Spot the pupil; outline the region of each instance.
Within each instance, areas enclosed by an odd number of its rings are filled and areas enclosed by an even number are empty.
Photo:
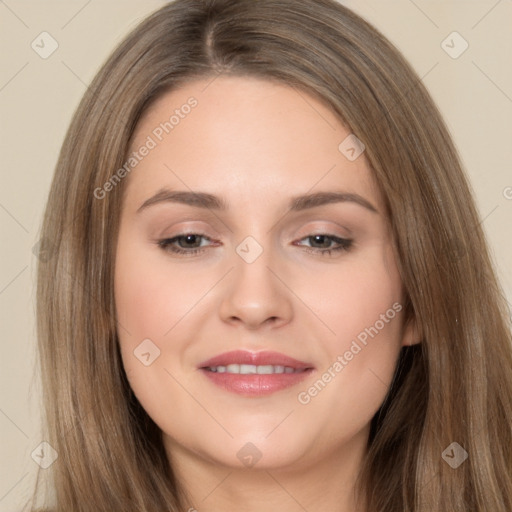
[[[192,246],[196,237],[196,235],[187,235],[185,238],[187,242],[191,242]]]
[[[316,241],[320,243],[320,244],[325,246],[326,239],[325,241],[324,239],[326,238],[325,235],[315,235],[314,238]],[[323,245],[322,242],[322,241],[324,241]]]

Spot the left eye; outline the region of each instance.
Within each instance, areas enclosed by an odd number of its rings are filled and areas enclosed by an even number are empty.
[[[201,239],[213,242],[210,238],[205,235],[194,233],[185,233],[171,238],[165,239],[158,241],[158,245],[164,250],[170,252],[190,256],[204,251],[204,246],[201,245]],[[353,240],[342,238],[327,234],[315,234],[304,237],[299,241],[307,240],[311,243],[321,245],[322,247],[303,246],[302,244],[294,244],[304,248],[309,252],[320,254],[331,254],[332,251],[348,251],[352,246]],[[332,247],[332,243],[338,244],[338,247]],[[324,245],[327,241],[327,247]]]
[[[302,240],[306,240],[313,241],[313,243],[323,245],[323,247],[310,247],[308,252],[314,252],[322,254],[328,254],[330,255],[332,251],[348,251],[352,246],[354,240],[337,237],[333,235],[325,234],[317,234],[304,237]],[[338,247],[332,247],[330,243],[337,243]],[[327,240],[328,248],[324,245]]]

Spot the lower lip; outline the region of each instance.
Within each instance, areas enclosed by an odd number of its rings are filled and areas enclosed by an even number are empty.
[[[255,397],[269,395],[273,393],[296,385],[302,381],[312,373],[313,369],[308,369],[304,371],[295,373],[267,374],[237,374],[212,372],[205,369],[200,369],[214,384],[231,392],[241,395]]]

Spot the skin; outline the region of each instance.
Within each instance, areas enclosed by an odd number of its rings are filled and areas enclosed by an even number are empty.
[[[384,213],[384,204],[364,155],[351,162],[337,147],[350,133],[322,101],[286,86],[255,78],[225,77],[193,81],[161,97],[143,116],[136,130],[130,151],[136,151],[168,116],[193,96],[199,102],[126,177],[115,269],[115,294],[122,358],[129,382],[143,407],[163,432],[167,454],[186,493],[186,506],[201,511],[235,510],[248,511],[358,510],[353,499],[354,481],[365,453],[370,421],[386,396],[401,347],[419,340],[413,322],[404,327],[403,311],[398,313],[307,403],[299,403],[298,394],[308,390],[351,345],[360,333],[371,326],[396,303],[403,304],[405,298]],[[233,349],[277,351],[311,364],[316,369],[303,383],[264,397],[245,397],[218,388],[198,370],[199,362]],[[223,197],[230,207],[224,212],[167,202],[152,205],[137,213],[138,207],[163,187],[206,192]],[[353,202],[333,203],[298,212],[287,209],[291,196],[334,189],[361,195],[377,209],[375,213]],[[174,237],[185,232],[208,236],[195,240],[204,252],[190,256],[174,254],[159,247],[157,241]],[[252,264],[241,258],[235,248],[249,235],[264,249]],[[350,250],[321,254],[307,251],[338,247],[336,241],[308,239],[314,233],[354,239]],[[148,337],[161,353],[149,366],[143,365],[133,352]],[[236,454],[250,441],[262,458],[252,467],[245,466]],[[184,239],[173,244],[185,250],[192,245]]]

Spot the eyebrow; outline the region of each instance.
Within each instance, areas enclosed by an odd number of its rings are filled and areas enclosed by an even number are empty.
[[[179,203],[194,207],[202,208],[220,211],[228,211],[228,204],[224,199],[218,196],[203,192],[181,191],[172,190],[164,188],[149,198],[138,208],[137,213],[142,211],[153,205],[164,203]],[[291,197],[288,208],[292,211],[301,211],[320,206],[335,203],[353,203],[363,207],[372,212],[378,214],[378,211],[368,200],[357,194],[338,191],[332,192],[325,191]]]

